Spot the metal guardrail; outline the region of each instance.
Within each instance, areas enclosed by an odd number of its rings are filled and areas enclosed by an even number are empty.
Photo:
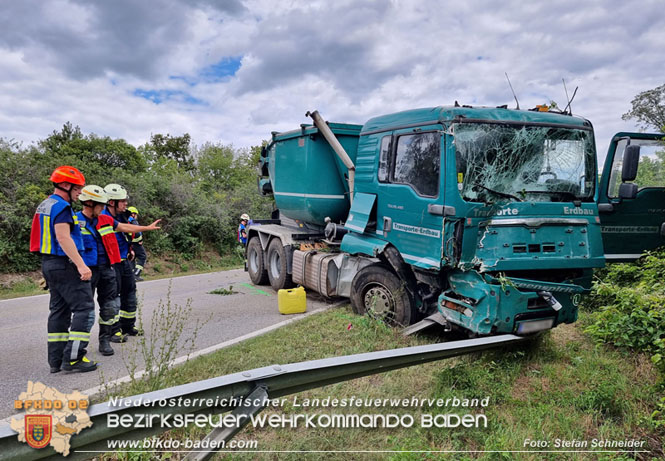
[[[94,425],[71,438],[71,451],[68,460],[85,459],[95,455],[84,451],[108,450],[107,439],[138,440],[169,430],[160,426],[143,429],[108,427],[108,415],[141,414],[151,415],[174,414],[217,414],[229,411],[258,413],[263,407],[245,409],[215,406],[179,407],[141,406],[142,402],[183,397],[202,400],[242,399],[252,394],[268,397],[272,399],[335,383],[415,365],[508,345],[527,339],[513,335],[497,336],[359,354],[281,365],[268,366],[129,397],[122,401],[130,400],[132,405],[115,408],[108,402],[90,406],[88,413]],[[1,426],[0,431],[0,460],[63,459],[51,447],[36,450],[19,441],[16,433],[8,426]],[[228,440],[242,428],[216,428],[206,439]],[[189,459],[206,459],[215,453],[191,455]]]

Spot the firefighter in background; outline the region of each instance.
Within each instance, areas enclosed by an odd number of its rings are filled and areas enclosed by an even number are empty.
[[[38,206],[33,218],[30,241],[30,251],[40,253],[42,257],[42,271],[50,291],[48,326],[48,359],[51,373],[56,373],[62,370],[87,372],[97,369],[97,363],[86,358],[86,350],[90,337],[89,317],[94,315],[94,303],[90,286],[92,271],[85,263],[80,253],[84,250],[82,234],[77,217],[71,207],[72,202],[77,200],[85,183],[85,178],[79,170],[70,166],[60,166],[54,170],[49,179],[54,185],[54,192]]]
[[[99,352],[106,356],[113,355],[114,351],[110,344],[113,324],[118,321],[117,314],[119,308],[118,304],[116,275],[113,265],[120,262],[120,255],[118,245],[114,233],[114,219],[106,215],[101,215],[108,198],[100,186],[88,185],[82,191],[79,200],[83,206],[83,210],[77,213],[82,234],[85,249],[82,255],[84,261],[92,270],[91,286],[93,299],[96,291],[99,308]],[[89,320],[90,326],[94,325],[94,314]]]
[[[241,221],[238,228],[238,232],[237,239],[244,247],[247,243],[247,237],[246,228],[250,219],[248,214],[245,213],[240,216]]]
[[[143,281],[143,279],[140,275],[144,268],[147,259],[147,255],[144,247],[143,246],[143,236],[141,232],[131,234],[131,248],[133,251],[135,256],[132,262],[134,269],[135,281]],[[138,218],[139,212],[137,208],[132,206],[127,209],[130,214],[128,221],[130,224],[139,225]]]
[[[120,298],[119,315],[119,322],[113,326],[112,342],[124,342],[127,335],[134,336],[140,335],[144,333],[135,327],[136,317],[136,283],[130,260],[131,256],[129,240],[126,233],[142,232],[160,229],[157,225],[161,220],[157,220],[148,226],[137,226],[128,223],[126,216],[128,197],[126,189],[118,184],[109,184],[103,188],[108,198],[106,207],[102,213],[114,218],[117,222],[114,226],[115,234],[120,252],[121,262],[115,265],[116,279],[118,286],[118,293]]]

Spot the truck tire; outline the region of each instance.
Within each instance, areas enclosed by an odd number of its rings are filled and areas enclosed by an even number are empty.
[[[275,291],[286,288],[291,288],[293,285],[291,275],[287,273],[287,256],[281,241],[279,238],[274,238],[269,245],[267,252],[267,271],[270,284]]]
[[[408,326],[415,317],[413,313],[413,304],[403,282],[394,273],[382,266],[374,264],[366,267],[357,273],[352,282],[351,291],[351,302],[354,313],[361,315],[366,314],[380,318],[389,324],[399,326]]]
[[[247,267],[251,281],[256,285],[266,285],[269,281],[267,272],[264,261],[264,252],[261,245],[259,237],[252,237],[249,241],[247,248]]]

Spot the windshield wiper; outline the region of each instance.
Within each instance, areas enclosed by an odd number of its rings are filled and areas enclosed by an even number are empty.
[[[525,190],[524,193],[527,194],[531,193],[532,194],[558,194],[563,198],[567,198],[571,200],[571,201],[580,200],[577,195],[569,191],[558,191],[554,190],[550,191],[542,190]]]
[[[471,185],[479,187],[492,193],[498,196],[506,198],[511,198],[516,200],[520,202],[524,201],[523,200],[516,196],[511,194],[498,191],[489,188],[481,184],[477,183],[474,183]]]

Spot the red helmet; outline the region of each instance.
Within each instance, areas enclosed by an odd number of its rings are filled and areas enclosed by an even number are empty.
[[[50,178],[50,181],[57,184],[65,182],[70,183],[76,185],[85,185],[85,179],[83,175],[77,168],[70,166],[60,166],[54,170]]]

